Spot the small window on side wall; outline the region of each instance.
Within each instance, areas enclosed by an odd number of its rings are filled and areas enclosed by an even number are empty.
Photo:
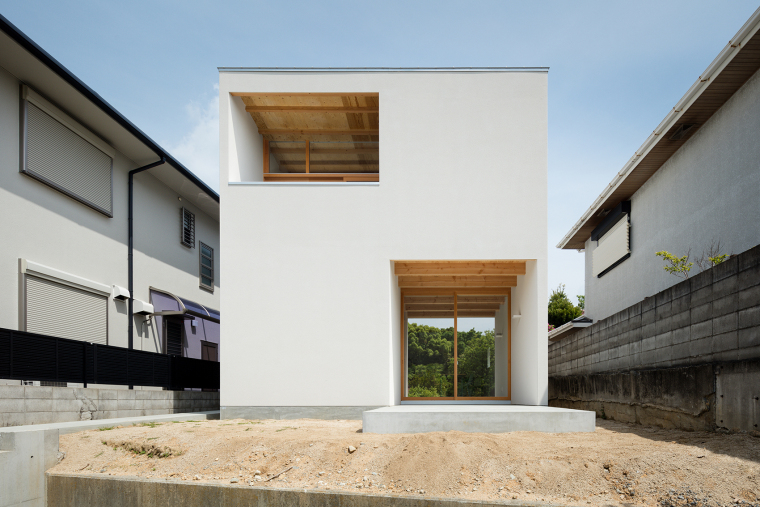
[[[181,222],[181,233],[180,240],[183,245],[189,248],[194,248],[195,240],[195,218],[194,214],[185,208],[180,208]]]
[[[199,266],[200,286],[213,292],[214,288],[214,252],[212,248],[199,241],[200,248],[199,249]]]

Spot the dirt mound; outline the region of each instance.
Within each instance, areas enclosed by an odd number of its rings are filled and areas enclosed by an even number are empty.
[[[708,433],[658,429],[600,420],[594,433],[553,434],[530,432],[479,434],[457,432],[389,435],[361,434],[361,421],[320,421],[314,420],[262,421],[223,420],[115,428],[105,435],[97,430],[61,436],[60,446],[67,456],[51,473],[99,473],[154,478],[163,478],[251,486],[342,490],[358,492],[487,500],[515,499],[574,505],[668,505],[719,506],[745,502],[743,506],[760,505],[760,439],[749,435]]]

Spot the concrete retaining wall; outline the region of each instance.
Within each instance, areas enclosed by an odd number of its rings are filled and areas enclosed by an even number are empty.
[[[110,389],[51,387],[0,385],[0,427],[105,419],[219,410],[219,392]]]
[[[59,451],[59,435],[111,426],[139,424],[153,422],[182,421],[200,419],[218,419],[220,413],[216,412],[197,412],[186,414],[177,414],[102,420],[95,420],[0,428],[0,507],[45,507],[45,472],[57,464],[62,455]]]
[[[723,429],[756,431],[760,422],[760,312],[760,245],[715,267],[690,278],[549,346],[549,397],[551,406],[596,410],[598,415],[626,421],[689,429]]]
[[[487,502],[425,497],[401,497],[386,495],[370,495],[341,492],[293,490],[258,487],[213,485],[161,480],[142,480],[123,478],[54,474],[47,474],[47,507],[183,507],[187,505],[198,506],[248,507],[254,505],[258,507],[327,507],[334,506],[353,507],[429,507],[433,505],[440,507],[483,507],[493,505],[536,506],[541,505],[547,507],[551,504],[515,501],[493,503]]]

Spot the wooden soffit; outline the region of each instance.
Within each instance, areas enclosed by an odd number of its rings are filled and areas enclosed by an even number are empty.
[[[493,317],[505,299],[517,284],[517,277],[526,273],[526,260],[494,261],[444,261],[422,260],[419,261],[394,261],[394,272],[398,279],[398,285],[404,296],[404,309],[410,317],[453,317],[455,309],[455,297],[457,315],[461,317]]]

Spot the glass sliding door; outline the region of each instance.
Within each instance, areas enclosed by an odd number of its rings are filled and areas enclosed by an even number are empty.
[[[436,400],[468,400],[483,399],[508,400],[509,344],[508,329],[497,331],[497,321],[508,322],[508,298],[503,295],[484,296],[443,292],[437,295],[402,295],[403,307],[402,329],[403,335],[404,399]],[[499,311],[506,313],[500,316]]]
[[[496,360],[494,335],[495,327],[495,313],[499,308],[499,304],[478,296],[467,296],[457,295],[457,398],[486,398],[495,396],[495,378]]]
[[[455,332],[454,327],[454,296],[407,296],[404,303],[406,319],[407,397],[432,399],[447,398],[453,399],[455,378],[454,367]]]

